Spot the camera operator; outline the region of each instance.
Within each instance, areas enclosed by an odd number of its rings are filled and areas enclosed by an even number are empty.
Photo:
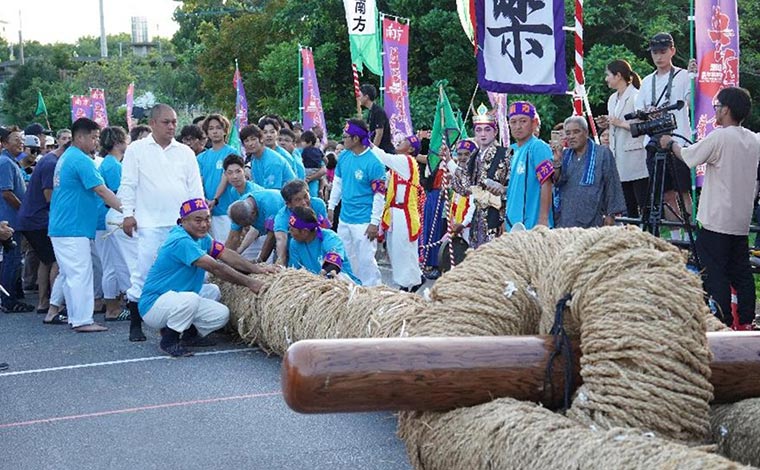
[[[751,100],[749,92],[742,88],[730,87],[722,90],[717,94],[714,105],[717,128],[704,139],[684,149],[670,136],[661,136],[659,143],[662,148],[670,150],[690,167],[706,163],[705,179],[698,209],[697,218],[701,226],[697,234],[696,247],[703,269],[703,282],[706,293],[711,296],[721,309],[724,323],[731,325],[731,285],[736,289],[738,301],[739,329],[752,330],[756,300],[753,278],[750,268],[748,252],[748,235],[755,193],[756,171],[760,157],[760,140],[757,135],[741,126],[744,119],[750,114]]]
[[[677,127],[674,132],[686,138],[691,137],[688,102],[690,104],[691,87],[689,73],[697,71],[694,59],[689,62],[688,71],[674,66],[672,60],[676,52],[672,36],[668,33],[661,32],[651,38],[649,48],[656,70],[644,78],[634,105],[637,110],[649,111],[671,105],[681,100],[688,105],[672,112],[676,119]],[[686,212],[692,214],[692,203],[689,191],[691,184],[691,175],[689,169],[681,161],[673,160],[673,166],[666,166],[664,185],[664,202],[674,210],[678,207],[676,200],[677,196],[676,187],[680,190],[684,198]],[[653,175],[655,150],[650,145],[647,149],[647,165],[651,181]],[[678,213],[666,211],[666,219],[679,221]],[[673,239],[680,239],[679,232],[673,230]],[[677,137],[680,144],[686,143],[682,138]],[[649,137],[645,137],[645,144],[649,143]]]

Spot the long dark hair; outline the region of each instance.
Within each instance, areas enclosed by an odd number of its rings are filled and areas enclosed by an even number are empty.
[[[606,68],[613,75],[620,74],[627,84],[632,84],[636,89],[640,89],[641,85],[641,80],[638,74],[632,70],[631,64],[624,60],[618,59],[609,63]]]
[[[126,142],[127,136],[127,132],[122,127],[116,126],[107,127],[102,130],[99,137],[101,149],[101,156],[104,157],[110,153],[117,144]]]

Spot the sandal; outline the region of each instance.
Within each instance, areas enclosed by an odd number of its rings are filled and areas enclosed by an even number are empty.
[[[35,306],[27,304],[23,302],[16,302],[10,307],[5,307],[5,313],[25,313],[34,311],[36,308]]]
[[[66,317],[59,314],[49,321],[47,321],[43,319],[43,324],[48,325],[64,325],[68,323],[67,321],[67,317]]]
[[[125,308],[121,310],[121,311],[117,316],[113,317],[104,317],[105,321],[111,322],[116,321],[125,321],[130,320],[130,311]]]

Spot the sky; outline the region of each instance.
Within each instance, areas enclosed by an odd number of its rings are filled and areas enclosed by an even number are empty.
[[[100,36],[99,9],[99,0],[22,0],[13,7],[0,9],[0,20],[9,24],[0,24],[0,29],[5,28],[5,39],[13,43],[18,43],[19,17],[20,9],[24,41],[36,40],[42,43],[52,43],[59,42],[72,43],[82,36]],[[178,29],[178,25],[172,19],[173,12],[181,3],[173,0],[104,0],[106,34],[131,33],[131,16],[143,16],[147,18],[149,37],[152,38],[157,35],[170,38]]]

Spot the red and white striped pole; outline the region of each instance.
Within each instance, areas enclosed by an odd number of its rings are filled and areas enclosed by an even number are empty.
[[[360,99],[361,95],[359,77],[357,69],[356,64],[352,63],[352,67],[354,88],[355,96],[357,107],[357,114],[359,118],[362,118],[362,115]]]
[[[575,89],[573,97],[574,114],[580,116],[584,114],[583,110],[585,105],[588,121],[592,136],[598,141],[596,125],[593,117],[585,88],[584,63],[583,23],[583,0],[575,0],[575,67],[574,71],[575,77]]]

